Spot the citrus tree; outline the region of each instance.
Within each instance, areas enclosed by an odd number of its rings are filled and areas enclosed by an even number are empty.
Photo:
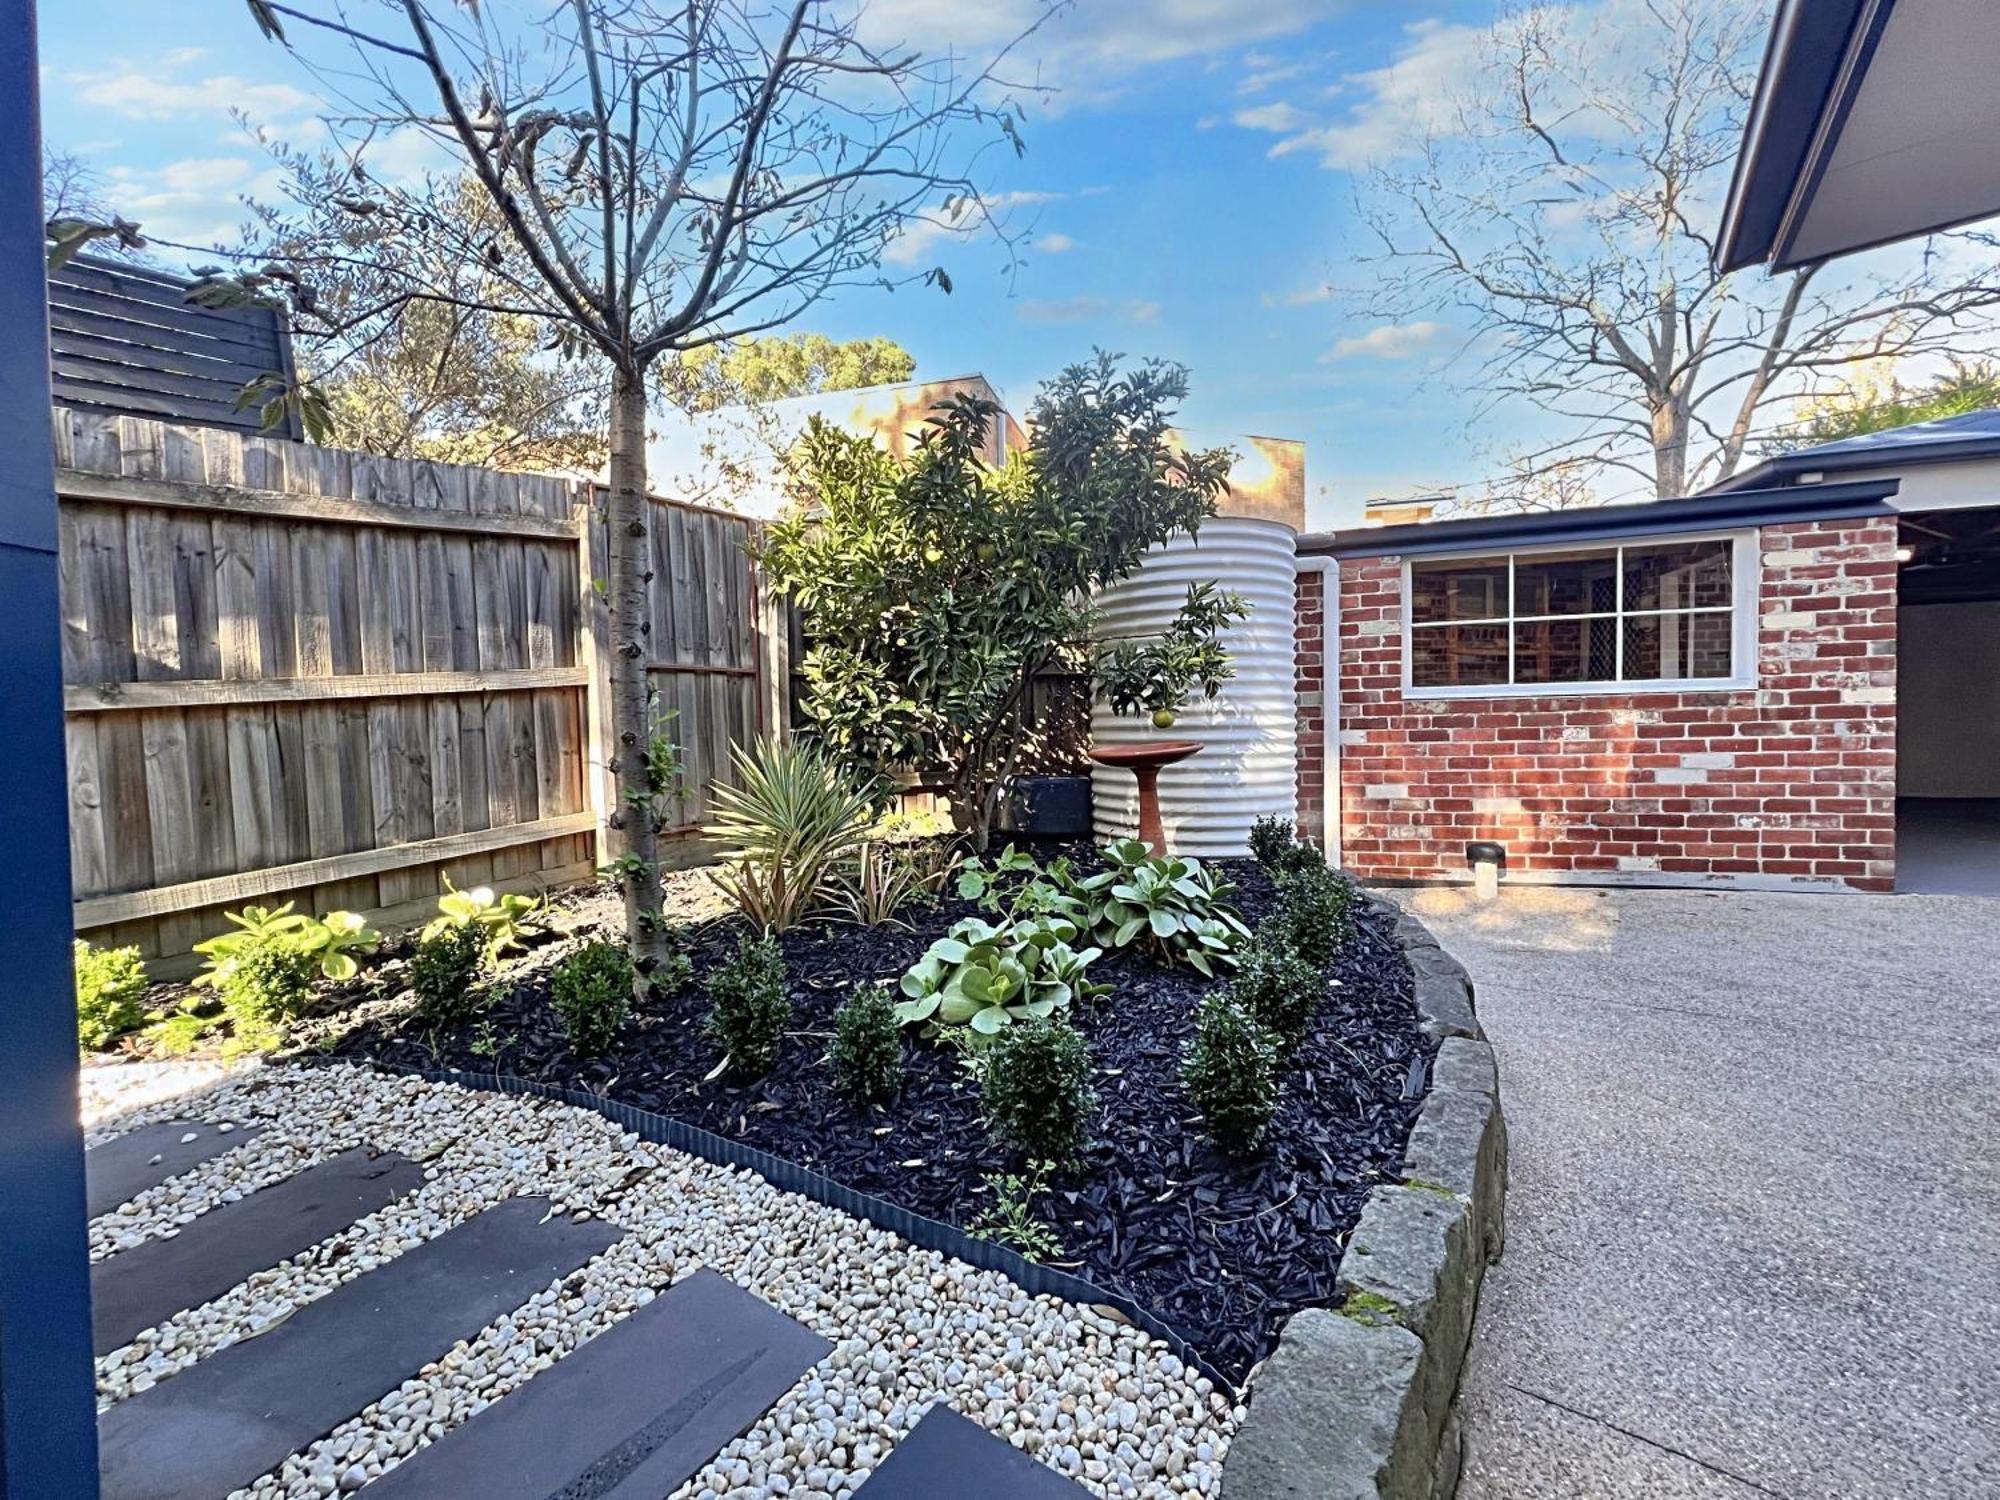
[[[1043,669],[1085,661],[1095,591],[1133,572],[1148,548],[1181,532],[1194,533],[1215,511],[1234,456],[1227,448],[1185,453],[1171,440],[1170,419],[1188,389],[1183,367],[1151,360],[1128,369],[1103,353],[1046,383],[1030,410],[1031,443],[997,468],[986,462],[988,428],[1000,413],[990,401],[962,394],[932,411],[908,460],[897,460],[872,441],[814,421],[793,456],[800,505],[766,532],[759,554],[776,585],[797,603],[809,645],[802,661],[801,727],[854,770],[874,774],[910,767],[947,785],[957,824],[984,848],[1004,783],[1030,743],[1022,720],[1031,681]]]

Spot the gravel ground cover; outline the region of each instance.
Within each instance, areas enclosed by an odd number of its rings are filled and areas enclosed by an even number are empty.
[[[1240,1408],[1142,1332],[1092,1309],[1027,1294],[998,1274],[979,1271],[737,1172],[639,1141],[591,1112],[340,1068],[264,1068],[225,1078],[200,1097],[160,1101],[101,1124],[95,1136],[163,1119],[194,1118],[265,1128],[248,1150],[223,1156],[253,1178],[269,1168],[262,1141],[301,1164],[361,1145],[400,1152],[427,1165],[424,1189],[98,1361],[101,1403],[122,1400],[195,1358],[255,1332],[376,1264],[511,1196],[549,1196],[561,1212],[605,1218],[626,1232],[614,1247],[464,1343],[239,1494],[261,1500],[349,1493],[522,1383],[698,1267],[709,1266],[830,1340],[834,1350],[675,1499],[850,1494],[934,1402],[943,1401],[1102,1496],[1212,1495]],[[157,1233],[247,1190],[226,1167],[165,1186]]]
[[[1404,1143],[1421,1101],[1430,1049],[1418,1028],[1407,965],[1381,919],[1365,913],[1333,972],[1338,981],[1284,1075],[1283,1102],[1266,1151],[1247,1161],[1224,1156],[1208,1142],[1178,1078],[1198,1002],[1214,983],[1188,968],[1163,969],[1127,949],[1104,956],[1090,972],[1113,990],[1072,1013],[1091,1045],[1098,1102],[1092,1144],[1077,1169],[1052,1178],[1037,1207],[1063,1245],[1053,1262],[1158,1313],[1227,1378],[1240,1381],[1271,1348],[1284,1319],[1299,1308],[1332,1300],[1340,1252],[1370,1186],[1398,1175]],[[1017,1165],[987,1138],[976,1085],[954,1049],[910,1040],[902,1094],[888,1107],[855,1107],[836,1093],[825,1055],[836,1009],[857,984],[876,980],[893,990],[905,968],[972,905],[951,898],[911,916],[909,929],[811,923],[781,934],[795,1016],[775,1067],[753,1084],[713,1077],[720,1055],[702,1035],[707,971],[735,952],[745,924],[731,916],[708,916],[684,929],[695,975],[676,995],[646,1001],[610,1052],[591,1059],[572,1056],[548,999],[547,972],[589,937],[617,935],[611,901],[574,897],[564,912],[565,936],[517,964],[477,1020],[431,1032],[393,1001],[361,1006],[347,1034],[325,1044],[338,1056],[416,1069],[449,1067],[584,1088],[732,1137],[935,1219],[967,1228],[994,1203],[985,1179]],[[1238,905],[1252,925],[1277,902],[1266,873],[1248,860],[1214,862],[1239,886]],[[1090,845],[1039,848],[1043,861],[1066,854],[1085,872],[1099,864]],[[680,911],[709,912],[693,885],[681,891]]]

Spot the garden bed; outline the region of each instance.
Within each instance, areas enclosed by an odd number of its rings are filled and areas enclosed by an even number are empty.
[[[1113,990],[1076,1007],[1072,1018],[1091,1046],[1098,1105],[1091,1143],[1078,1166],[1051,1179],[1032,1207],[1061,1240],[1054,1263],[1156,1312],[1223,1374],[1239,1381],[1269,1350],[1292,1311],[1333,1300],[1341,1250],[1371,1186],[1396,1177],[1433,1051],[1419,1029],[1408,966],[1384,919],[1358,903],[1356,931],[1332,970],[1338,982],[1284,1071],[1282,1103],[1264,1151],[1246,1162],[1223,1155],[1207,1140],[1178,1080],[1197,1004],[1213,983],[1188,968],[1163,969],[1127,949],[1105,955],[1090,972]],[[461,1068],[590,1090],[727,1136],[929,1217],[968,1229],[995,1202],[986,1177],[1020,1166],[988,1140],[976,1084],[954,1048],[908,1037],[904,1088],[890,1106],[858,1107],[839,1095],[824,1059],[836,1010],[857,983],[895,984],[935,937],[974,908],[956,898],[907,913],[913,928],[810,924],[779,935],[795,1014],[774,1069],[754,1083],[712,1077],[720,1057],[702,1033],[707,972],[733,954],[747,927],[733,915],[705,920],[684,932],[694,976],[676,995],[646,1001],[606,1055],[573,1057],[549,1002],[548,971],[590,937],[617,936],[617,907],[607,892],[569,901],[565,936],[517,963],[478,1019],[431,1033],[395,1002],[364,1005],[329,1050],[336,1057],[414,1068]],[[1277,900],[1269,878],[1251,861],[1225,861],[1243,916],[1253,925]],[[1083,871],[1098,865],[1092,849],[1040,849],[1069,855]]]

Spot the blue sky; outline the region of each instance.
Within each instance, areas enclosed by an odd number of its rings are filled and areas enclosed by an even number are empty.
[[[1477,478],[1512,434],[1491,420],[1469,429],[1474,402],[1439,371],[1452,351],[1449,328],[1419,319],[1399,326],[1369,321],[1320,289],[1352,273],[1354,168],[1397,143],[1448,79],[1463,41],[1493,17],[1493,0],[1411,5],[1363,0],[1087,0],[1035,43],[1045,71],[1061,91],[1029,115],[1026,157],[996,162],[993,184],[1032,246],[1011,279],[992,244],[946,240],[904,246],[913,265],[946,264],[957,290],[850,291],[801,323],[835,335],[888,334],[912,349],[925,375],[983,371],[1021,408],[1039,379],[1096,346],[1184,361],[1194,377],[1186,424],[1204,438],[1251,432],[1307,441],[1314,525],[1352,521],[1365,495]],[[261,40],[242,0],[71,0],[42,8],[46,142],[84,158],[103,179],[114,206],[169,237],[204,241],[238,221],[237,193],[258,188],[267,164],[228,112],[236,107],[283,138],[311,143],[312,85],[283,50]],[[937,19],[998,33],[1032,0],[874,0],[877,21],[927,35]]]

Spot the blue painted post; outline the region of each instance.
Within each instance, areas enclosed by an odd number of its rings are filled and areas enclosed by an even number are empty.
[[[85,1201],[76,1102],[77,1051],[70,949],[72,927],[59,640],[57,521],[50,426],[49,358],[43,252],[34,0],[0,0],[0,456],[0,866],[10,898],[5,994],[0,997],[0,1386],[0,1494],[11,1500],[94,1500],[98,1493]]]

